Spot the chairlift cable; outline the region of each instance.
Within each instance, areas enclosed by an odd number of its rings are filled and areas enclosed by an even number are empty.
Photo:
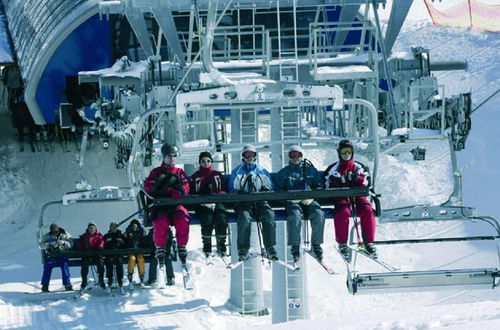
[[[471,115],[473,113],[481,107],[486,103],[500,92],[500,88],[498,89],[488,97],[484,100],[477,106],[471,111]]]

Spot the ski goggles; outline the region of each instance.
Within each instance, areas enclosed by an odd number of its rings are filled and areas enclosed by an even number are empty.
[[[290,159],[294,159],[301,158],[302,157],[302,153],[295,151],[289,153],[289,157]]]
[[[244,154],[242,155],[244,159],[250,160],[252,159],[256,159],[256,154],[252,152],[244,152],[246,153],[242,153]]]
[[[208,164],[212,163],[212,160],[208,158],[207,159],[203,159],[199,162],[204,164]]]
[[[353,154],[353,150],[350,148],[343,148],[340,150],[340,154],[343,155],[351,155]]]
[[[168,154],[167,156],[172,158],[177,157],[178,157],[178,154],[176,153],[171,153],[173,154]]]

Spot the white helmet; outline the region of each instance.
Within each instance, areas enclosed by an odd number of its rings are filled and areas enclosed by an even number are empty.
[[[249,145],[245,145],[242,151],[242,157],[245,152],[252,152],[256,154],[257,153],[257,149],[256,148],[254,145],[248,144]]]

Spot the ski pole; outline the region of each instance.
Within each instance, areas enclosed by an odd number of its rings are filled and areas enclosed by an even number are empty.
[[[264,261],[263,247],[262,240],[263,242],[262,233],[263,227],[262,229],[262,224],[258,215],[257,215],[256,219],[257,225],[257,231],[259,243],[261,258],[263,263]],[[255,203],[254,206],[255,208]]]
[[[361,238],[359,230],[359,225],[358,225],[356,208],[355,203],[355,199],[353,198],[349,198],[349,202],[351,207],[351,216],[353,219],[357,237],[358,245],[359,246],[363,245],[362,244]]]

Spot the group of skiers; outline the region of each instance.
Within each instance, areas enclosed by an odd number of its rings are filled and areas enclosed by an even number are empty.
[[[75,248],[80,251],[91,251],[147,248],[153,246],[152,235],[147,234],[138,219],[133,219],[123,233],[116,222],[110,222],[109,231],[104,235],[98,231],[95,223],[90,222],[84,233],[80,235]],[[44,235],[41,241],[41,247],[46,253],[42,278],[42,292],[48,292],[52,269],[56,266],[60,266],[62,273],[62,282],[66,291],[73,290],[70,279],[69,260],[68,256],[58,256],[57,252],[63,252],[73,248],[73,239],[69,233],[55,223],[50,225],[50,231]],[[82,257],[81,264],[81,274],[82,280],[81,289],[86,289],[88,281],[89,266],[95,265],[98,277],[98,285],[109,292],[115,278],[119,288],[123,293],[123,254],[102,255],[97,253]],[[127,278],[132,284],[134,271],[137,264],[141,284],[153,284],[156,280],[156,264],[150,268],[148,282],[144,282],[145,268],[145,259],[142,253],[128,253]],[[172,266],[167,273],[167,285],[174,285]],[[104,279],[105,274],[109,285],[106,286]]]
[[[208,152],[201,152],[198,160],[199,168],[190,178],[176,163],[178,148],[169,144],[164,144],[161,149],[163,160],[162,164],[151,171],[144,182],[144,191],[152,197],[169,197],[177,200],[189,194],[199,195],[233,193],[254,193],[266,191],[309,190],[361,186],[370,186],[370,179],[367,167],[354,160],[354,146],[350,140],[341,140],[337,149],[339,160],[326,168],[322,176],[310,161],[304,158],[304,150],[298,145],[291,146],[288,153],[289,164],[278,172],[274,181],[268,171],[257,164],[257,148],[252,145],[246,145],[241,152],[242,162],[232,171],[228,183],[221,173],[212,168],[213,156]],[[276,248],[275,213],[267,201],[237,202],[233,207],[237,217],[237,238],[238,260],[243,261],[249,257],[251,225],[252,220],[260,222],[261,226],[265,257],[273,261],[278,260]],[[168,255],[167,251],[172,240],[170,226],[175,226],[178,256],[182,264],[186,263],[189,232],[189,212],[183,205],[158,207],[153,210],[151,215],[153,227],[152,239],[154,243],[156,260],[161,266],[165,264]],[[311,223],[311,252],[320,262],[323,258],[324,224],[324,214],[319,203],[312,199],[305,200],[290,200],[285,202],[287,218],[288,244],[295,263],[300,259],[301,229],[302,220],[309,219]],[[354,214],[360,218],[363,243],[366,253],[376,256],[376,250],[374,245],[375,227],[375,219],[371,204],[365,196],[352,198],[335,198],[334,228],[339,251],[346,260],[351,253],[347,244],[349,224],[349,217]],[[207,257],[212,253],[212,234],[215,228],[216,246],[217,253],[222,256],[226,255],[227,211],[222,203],[196,205],[195,210],[196,214],[200,219],[203,250]],[[84,249],[93,249],[112,248],[125,242],[114,222],[110,227],[110,231],[103,237],[93,237],[98,234],[95,225],[91,223],[79,241]],[[96,263],[99,275],[99,283],[104,289],[104,261],[88,259],[82,261],[82,287],[87,283],[88,266],[91,262]],[[144,275],[144,257],[130,255],[128,269],[129,281],[134,269],[134,261],[138,263],[140,277],[142,283]],[[142,236],[142,227],[136,219],[128,227],[125,235],[133,245],[135,232],[140,231],[137,235]],[[108,280],[111,285],[113,274],[111,270],[113,265],[122,264],[118,257],[106,258],[108,273]],[[69,272],[66,267],[63,271],[63,283],[67,289],[72,287],[69,281]],[[48,290],[48,281],[45,269],[42,281],[43,290]],[[55,260],[46,264],[48,279]],[[118,285],[121,286],[121,275],[117,266]],[[48,236],[54,235],[51,230]]]
[[[312,163],[304,157],[303,149],[296,145],[289,148],[289,164],[278,173],[274,181],[268,171],[257,164],[257,148],[252,145],[246,145],[241,152],[242,162],[232,171],[227,185],[223,175],[212,168],[213,158],[209,152],[202,152],[199,156],[199,169],[189,178],[184,171],[175,165],[178,154],[177,147],[164,143],[161,150],[163,158],[161,166],[153,169],[144,183],[144,191],[154,197],[167,197],[178,199],[189,194],[255,193],[265,191],[307,190],[370,185],[370,179],[367,167],[353,159],[354,147],[351,141],[342,139],[337,149],[339,160],[325,170],[322,177]],[[251,222],[256,219],[261,225],[264,251],[268,259],[277,260],[276,244],[275,215],[268,202],[264,201],[234,203],[234,208],[237,218],[237,240],[238,256],[240,261],[246,260],[249,254],[250,244]],[[346,259],[350,254],[347,242],[349,218],[354,212],[360,218],[365,251],[375,256],[376,250],[373,243],[375,232],[375,219],[371,205],[366,197],[335,198],[334,203],[336,209],[334,218],[336,238],[340,252]],[[317,259],[321,261],[323,257],[324,214],[319,204],[313,200],[294,200],[286,202],[288,233],[288,243],[295,262],[300,259],[301,223],[305,217],[311,221],[312,233],[312,251]],[[153,239],[156,246],[156,256],[161,264],[163,261],[169,225],[174,225],[177,234],[178,252],[181,262],[185,263],[187,255],[186,245],[189,237],[189,213],[183,205],[165,207],[155,210],[152,219],[154,230]],[[197,205],[194,210],[200,219],[204,253],[208,256],[211,252],[212,233],[215,227],[217,252],[224,256],[226,252],[227,213],[222,203]]]

